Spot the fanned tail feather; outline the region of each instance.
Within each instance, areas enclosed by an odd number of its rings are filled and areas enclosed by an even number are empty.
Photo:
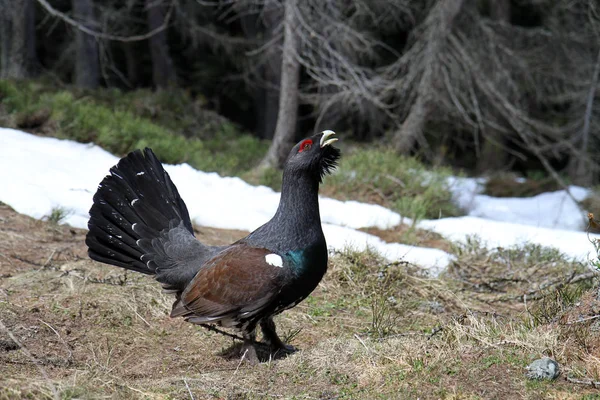
[[[89,256],[94,260],[147,274],[155,274],[160,267],[154,260],[153,254],[158,250],[159,255],[165,255],[161,247],[165,241],[162,236],[168,236],[168,230],[179,229],[189,232],[195,242],[192,225],[187,208],[171,179],[151,149],[147,148],[143,151],[137,150],[120,160],[118,164],[110,169],[110,174],[103,179],[94,197],[94,203],[90,210],[89,231],[86,238]]]

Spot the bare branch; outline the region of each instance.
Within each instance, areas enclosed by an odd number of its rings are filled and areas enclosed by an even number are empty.
[[[163,23],[158,27],[142,35],[122,36],[109,34],[92,30],[65,14],[55,9],[45,0],[36,0],[48,13],[60,19],[79,30],[98,39],[123,42],[134,42],[146,40],[163,31],[168,27],[170,18],[173,11],[174,5],[176,0],[173,0],[170,4]]]

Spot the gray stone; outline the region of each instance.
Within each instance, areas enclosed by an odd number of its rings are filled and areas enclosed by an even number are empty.
[[[529,379],[548,380],[553,380],[557,378],[560,373],[559,364],[554,360],[548,357],[543,357],[532,362],[527,368],[528,371],[526,375]]]
[[[420,304],[420,309],[437,314],[443,313],[445,312],[445,308],[440,302],[436,301],[425,301]]]

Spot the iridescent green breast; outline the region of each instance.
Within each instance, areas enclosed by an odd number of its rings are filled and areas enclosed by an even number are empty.
[[[327,251],[325,243],[318,243],[314,245],[303,249],[286,252],[284,256],[289,267],[293,269],[294,274],[297,278],[304,279],[308,278],[312,276],[318,277],[319,282],[325,272],[327,267]]]

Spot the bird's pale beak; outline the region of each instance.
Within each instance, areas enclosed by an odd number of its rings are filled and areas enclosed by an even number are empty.
[[[322,136],[320,140],[320,147],[322,148],[331,144],[338,140],[337,138],[329,138],[333,135],[335,135],[335,132],[330,130],[326,130],[322,132]]]

